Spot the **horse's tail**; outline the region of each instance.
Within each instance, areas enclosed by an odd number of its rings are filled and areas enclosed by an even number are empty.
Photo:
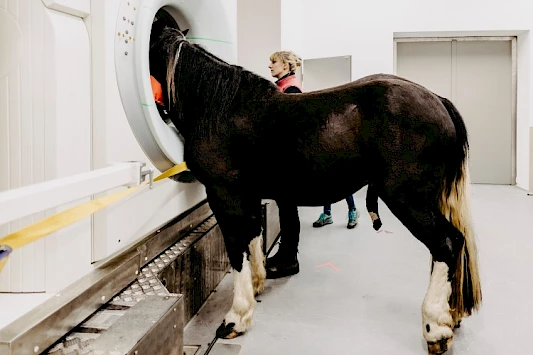
[[[456,322],[461,320],[465,316],[471,315],[473,311],[478,309],[482,300],[482,294],[478,266],[476,242],[471,223],[468,188],[470,184],[468,161],[468,153],[469,147],[466,126],[459,112],[449,100],[441,97],[441,100],[454,124],[456,132],[456,141],[453,150],[449,152],[449,159],[446,163],[445,181],[440,198],[440,210],[449,221],[463,234],[465,241],[458,255],[457,266],[452,284],[452,292],[449,300],[452,316]]]

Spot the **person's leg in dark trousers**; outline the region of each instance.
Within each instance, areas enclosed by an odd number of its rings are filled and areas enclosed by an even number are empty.
[[[331,204],[324,206],[323,211],[323,213],[327,215],[331,215]]]
[[[273,257],[267,259],[266,265],[267,279],[273,279],[293,275],[299,273],[299,265],[297,257],[300,231],[300,223],[297,206],[283,201],[275,200],[278,205],[280,221],[280,239],[278,251]]]
[[[348,207],[348,209],[349,211],[356,210],[356,208],[354,200],[353,195],[351,195],[347,197],[346,200]]]
[[[359,212],[357,211],[353,196],[354,195],[351,195],[346,198],[346,201],[348,205],[348,221],[347,228],[350,229],[354,228],[357,224],[359,215]]]

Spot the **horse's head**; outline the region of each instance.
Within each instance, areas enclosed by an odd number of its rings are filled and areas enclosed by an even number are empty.
[[[183,32],[176,28],[172,28],[165,25],[159,26],[154,25],[152,31],[152,43],[150,49],[150,65],[151,75],[161,84],[168,114],[175,126],[184,137],[194,131],[207,131],[211,129],[205,127],[216,127],[218,119],[225,118],[232,106],[233,100],[238,91],[241,79],[241,68],[227,63],[206,50],[197,44],[189,43]]]
[[[179,42],[186,40],[186,35],[189,30],[187,29],[182,32],[178,29],[168,26],[166,22],[159,20],[160,21],[155,21],[152,27],[150,38],[150,50],[149,55],[150,73],[165,89],[167,85],[167,69],[170,64],[168,58],[173,56]]]

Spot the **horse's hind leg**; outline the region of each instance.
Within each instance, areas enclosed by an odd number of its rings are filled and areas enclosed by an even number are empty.
[[[377,231],[381,228],[382,224],[379,214],[378,209],[378,189],[376,185],[370,183],[368,185],[366,199],[366,207],[369,214],[371,218],[373,224],[373,228]]]
[[[391,210],[398,218],[411,232],[414,236],[427,246],[434,260],[429,285],[422,306],[423,333],[428,345],[428,349],[431,354],[441,354],[451,346],[453,335],[454,322],[450,311],[449,300],[451,293],[451,278],[454,274],[455,260],[463,242],[461,236],[440,214],[437,209],[430,210],[422,206],[400,203],[386,199],[385,201]]]
[[[264,256],[262,251],[261,222],[261,208],[260,199],[253,199],[242,193],[224,188],[220,187],[216,189],[208,189],[208,199],[210,206],[214,213],[224,238],[225,246],[232,269],[234,289],[233,301],[231,308],[227,313],[222,324],[217,330],[217,337],[231,339],[247,331],[253,320],[253,314],[256,302],[254,298],[254,294],[262,291],[265,278]]]
[[[428,346],[429,354],[441,354],[448,350],[452,343],[454,327],[464,315],[469,314],[480,302],[480,287],[475,263],[469,263],[467,259],[469,252],[465,243],[465,236],[449,221],[445,217],[438,206],[433,204],[426,199],[412,195],[392,196],[388,195],[384,200],[397,217],[411,232],[418,239],[427,246],[433,258],[432,269],[429,285],[422,306],[423,334]],[[470,252],[475,252],[472,247]]]

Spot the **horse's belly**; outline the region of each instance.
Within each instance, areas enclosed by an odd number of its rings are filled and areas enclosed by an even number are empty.
[[[339,201],[356,192],[367,184],[368,180],[365,168],[359,158],[336,165],[324,170],[320,169],[315,166],[306,166],[306,164],[295,164],[291,167],[284,169],[278,169],[264,174],[264,186],[269,186],[269,198],[281,198],[292,201],[301,206],[321,206]]]
[[[301,206],[322,206],[340,201],[353,194],[366,185],[366,181],[361,178],[341,179],[334,176],[329,177],[329,178],[317,180],[312,179],[306,182],[295,185],[295,187],[291,193],[293,201]]]

